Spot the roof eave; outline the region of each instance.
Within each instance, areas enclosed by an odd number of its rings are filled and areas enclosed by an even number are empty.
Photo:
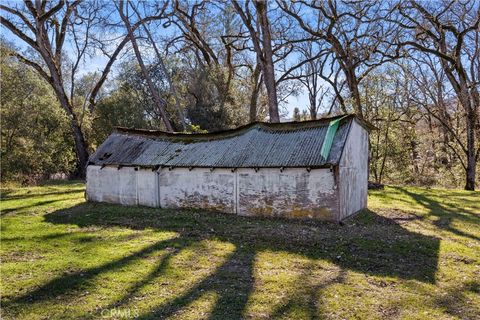
[[[134,167],[151,169],[154,168],[195,168],[212,169],[210,168],[219,169],[272,169],[279,169],[284,168],[295,169],[321,169],[332,168],[339,165],[334,163],[326,163],[321,165],[303,166],[254,166],[238,167],[216,166],[181,166],[176,165],[172,166],[168,165],[147,165],[131,164],[109,163],[97,163],[90,161],[88,165],[100,166],[123,167]]]

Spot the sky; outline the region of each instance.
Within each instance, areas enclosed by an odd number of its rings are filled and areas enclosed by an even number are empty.
[[[309,103],[308,96],[306,92],[302,92],[297,96],[291,96],[287,98],[287,103],[285,108],[288,113],[287,118],[293,118],[293,111],[296,106],[302,111],[307,109]],[[103,69],[107,61],[107,59],[103,56],[96,56],[86,62],[81,71],[81,73],[86,74],[92,72],[104,70]]]
[[[283,105],[283,111],[287,112],[285,118],[290,119],[293,117],[293,110],[297,107],[301,110],[307,110],[308,103],[308,94],[304,91],[300,91],[300,94],[297,96],[289,96],[286,100],[286,104]],[[98,71],[102,71],[104,67],[108,60],[105,56],[101,55],[97,55],[92,57],[88,57],[85,62],[80,65],[80,71],[79,75],[86,74],[92,72]],[[18,38],[7,29],[0,25],[0,37],[5,40],[13,43],[17,47],[24,49],[26,46],[24,42]],[[73,48],[66,42],[64,46],[65,50],[67,51]],[[118,65],[118,60],[113,66]]]

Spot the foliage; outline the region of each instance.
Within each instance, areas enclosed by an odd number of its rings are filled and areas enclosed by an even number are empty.
[[[196,133],[206,133],[209,132],[205,130],[200,128],[200,126],[196,125],[189,125],[188,130],[189,132]]]
[[[158,128],[161,124],[161,120],[151,112],[155,109],[153,104],[147,95],[149,94],[145,84],[141,77],[140,70],[136,68],[136,64],[131,64],[123,63],[119,77],[111,81],[109,93],[104,98],[100,100],[94,111],[92,129],[92,137],[91,141],[97,146],[102,143],[115,127],[131,127],[149,129]]]
[[[479,193],[455,190],[389,187],[371,192],[369,198],[370,208],[341,225],[321,222],[244,217],[195,211],[180,211],[104,204],[84,203],[82,184],[74,182],[67,184],[48,184],[42,187],[2,189],[1,282],[2,319],[40,319],[45,318],[80,319],[95,319],[107,316],[114,318],[128,317],[128,313],[140,319],[176,318],[183,319],[211,318],[215,319],[242,318],[337,319],[341,318],[374,319],[397,318],[417,319],[476,318],[480,311],[480,285],[477,274],[480,257],[477,245],[480,240],[480,202]]]
[[[216,131],[235,127],[247,123],[247,97],[243,91],[239,83],[233,83],[230,89],[225,88],[223,81],[219,80],[224,78],[226,70],[220,67],[213,67],[209,68],[201,66],[189,71],[185,66],[177,72],[183,75],[181,82],[181,87],[184,93],[182,102],[186,107],[186,116],[190,123],[208,131]]]
[[[218,70],[198,69],[189,73],[179,61],[174,68],[174,76],[172,80],[180,92],[179,97],[172,96],[161,70],[155,65],[149,65],[150,76],[159,90],[160,95],[167,103],[166,109],[171,116],[170,121],[177,131],[181,131],[179,122],[175,115],[175,99],[179,99],[180,104],[189,122],[188,130],[193,132],[212,131],[235,127],[246,123],[247,110],[244,106],[241,93],[236,96],[236,100],[225,96],[225,91],[219,90],[216,82]],[[115,126],[130,127],[165,130],[140,70],[135,62],[126,61],[122,64],[121,69],[117,77],[111,81],[109,94],[100,100],[94,113],[94,119],[92,136],[96,145],[102,142]],[[170,61],[166,61],[171,65]]]
[[[64,111],[58,108],[58,103],[50,87],[36,74],[28,67],[2,55],[0,63],[1,73],[0,81],[1,93],[0,99],[1,105],[1,146],[1,156],[2,180],[15,180],[25,182],[33,182],[37,179],[42,179],[56,173],[69,173],[75,168],[75,155],[67,117]]]
[[[370,179],[376,182],[382,182],[413,185],[455,187],[462,187],[464,183],[463,177],[465,158],[456,148],[455,139],[445,127],[434,117],[428,112],[424,112],[424,105],[434,106],[434,102],[427,97],[422,97],[421,90],[417,83],[418,79],[414,79],[408,65],[384,67],[371,73],[364,80],[360,88],[362,99],[362,104],[366,106],[365,117],[377,128],[370,133]],[[445,93],[440,93],[446,100],[442,103],[447,113],[452,129],[460,139],[465,139],[465,121],[461,120],[465,116],[458,105],[458,101]],[[438,87],[439,83],[432,83],[432,88]],[[480,163],[476,165],[480,170]]]
[[[16,41],[4,54],[17,60],[5,59],[4,64],[23,62],[50,86],[58,101],[49,105],[60,107],[67,113],[71,139],[65,136],[64,141],[74,141],[78,176],[84,175],[88,157],[112,130],[114,126],[138,127],[171,131],[210,132],[232,128],[257,120],[274,122],[291,118],[285,108],[293,96],[303,93],[308,100],[309,116],[305,110],[295,109],[292,117],[297,121],[352,112],[379,128],[370,134],[370,179],[380,182],[433,186],[463,187],[472,191],[480,180],[480,117],[479,70],[480,64],[479,1],[455,2],[396,1],[384,2],[365,0],[333,3],[329,1],[297,2],[279,0],[266,3],[259,1],[170,1],[56,2],[40,1],[41,5],[12,1],[3,4],[0,20],[3,41]],[[47,176],[53,169],[44,162],[66,164],[71,157],[68,143],[45,136],[52,123],[34,122],[31,117],[26,124],[37,127],[29,132],[29,142],[16,144],[17,155],[7,155],[4,168],[8,179],[27,174]],[[7,107],[3,123],[9,131],[16,127],[21,114],[29,114],[32,110]],[[62,113],[49,107],[41,110],[42,117],[51,111],[53,122]],[[9,147],[8,134],[1,135]],[[71,170],[69,166],[61,166],[60,171]],[[2,86],[16,86],[3,80]],[[46,93],[34,98],[44,100]],[[21,90],[13,95],[25,96]],[[41,142],[40,137],[54,140]]]

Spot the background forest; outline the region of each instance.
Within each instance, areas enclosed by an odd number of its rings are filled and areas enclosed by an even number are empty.
[[[460,187],[472,190],[479,184],[480,130],[480,1],[384,1],[211,1],[27,1],[2,1],[1,10],[1,181],[13,180],[30,183],[55,176],[82,177],[88,156],[116,126],[191,132],[208,132],[236,127],[254,121],[301,121],[353,112],[378,128],[370,133],[370,180],[381,183],[452,187]]]

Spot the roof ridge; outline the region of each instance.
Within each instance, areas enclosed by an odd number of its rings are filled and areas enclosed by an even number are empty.
[[[140,135],[147,136],[173,138],[201,139],[204,138],[226,136],[235,135],[243,131],[251,130],[256,127],[263,129],[268,129],[265,131],[299,131],[311,128],[315,128],[321,126],[328,125],[330,121],[342,118],[358,118],[352,114],[344,114],[342,115],[314,120],[274,123],[257,121],[232,129],[222,130],[205,133],[168,132],[161,130],[142,129],[122,127],[114,127],[114,132],[119,133],[135,134]]]

